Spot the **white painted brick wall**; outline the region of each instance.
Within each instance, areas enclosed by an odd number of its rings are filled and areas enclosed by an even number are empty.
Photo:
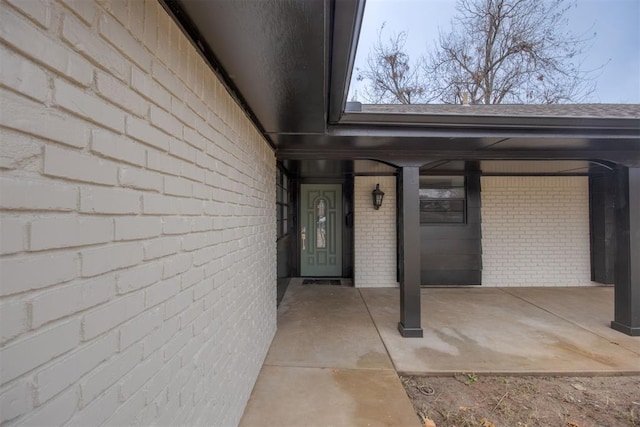
[[[584,177],[482,177],[482,237],[483,259],[483,286],[588,286],[593,284],[590,279],[590,256],[588,179]]]
[[[396,178],[392,176],[356,176],[354,180],[354,250],[355,254],[354,283],[355,287],[395,287],[399,285],[396,279],[397,264],[396,225]],[[382,206],[378,211],[374,209],[372,201],[372,192],[375,188],[376,184],[380,184],[380,189],[385,193]]]
[[[0,425],[236,425],[240,419],[276,328],[275,187],[275,157],[271,149],[168,15],[156,0],[119,1],[103,0],[0,0],[0,257]]]

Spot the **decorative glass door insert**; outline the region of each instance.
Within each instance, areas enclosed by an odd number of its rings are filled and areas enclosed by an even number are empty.
[[[342,188],[340,184],[301,184],[300,236],[301,276],[341,276],[342,272]]]

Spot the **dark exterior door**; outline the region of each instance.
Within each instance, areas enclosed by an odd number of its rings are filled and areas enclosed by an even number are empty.
[[[300,234],[301,276],[342,276],[342,184],[301,184],[301,191]]]

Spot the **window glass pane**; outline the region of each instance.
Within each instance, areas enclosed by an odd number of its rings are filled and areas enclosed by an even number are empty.
[[[465,205],[466,201],[465,180],[465,176],[420,176],[420,219],[421,223],[465,223]]]
[[[458,200],[453,201],[449,200],[442,200],[438,201],[430,200],[428,201],[421,201],[420,206],[420,219],[422,223],[464,223],[464,200]]]
[[[458,198],[465,199],[465,190],[463,186],[459,188],[453,188],[437,189],[433,188],[427,189],[420,189],[419,192],[421,198],[449,199],[450,198]]]
[[[463,212],[464,210],[464,200],[421,200],[420,203],[421,211],[428,212],[452,212],[450,211]]]

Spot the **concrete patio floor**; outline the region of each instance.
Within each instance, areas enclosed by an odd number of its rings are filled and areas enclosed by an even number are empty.
[[[563,375],[609,374],[640,373],[640,339],[625,335],[610,328],[609,324],[613,318],[613,287],[591,287],[583,288],[422,288],[422,322],[424,338],[406,339],[400,336],[396,327],[399,316],[398,289],[360,289],[361,293],[398,373],[439,375],[459,372]]]
[[[302,285],[296,282],[289,285],[278,311],[278,329],[240,424],[246,426],[420,426],[418,419],[400,381],[359,291],[353,287]]]
[[[576,375],[640,373],[640,338],[627,336],[609,328],[613,313],[613,287],[577,288],[422,288],[422,323],[425,338],[402,338],[396,329],[399,316],[399,290],[392,288],[361,288],[309,285],[294,280],[289,287],[278,311],[278,329],[242,419],[240,426],[299,426],[420,425],[397,374],[445,375],[459,372],[560,375]]]

